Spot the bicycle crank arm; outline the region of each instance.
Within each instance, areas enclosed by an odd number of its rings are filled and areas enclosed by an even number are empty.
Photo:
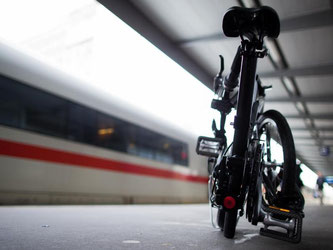
[[[299,243],[301,239],[302,225],[302,214],[297,212],[285,209],[279,208],[271,206],[269,207],[262,207],[266,214],[263,223],[265,227],[260,229],[260,233],[261,235],[269,237],[294,243]],[[286,232],[276,231],[277,230],[268,229],[268,227],[277,227],[282,228],[286,230]]]

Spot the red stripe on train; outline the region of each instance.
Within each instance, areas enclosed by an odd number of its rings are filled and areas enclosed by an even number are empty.
[[[207,184],[208,178],[206,177],[183,174],[168,170],[157,169],[141,165],[128,163],[102,158],[75,153],[28,144],[14,142],[0,139],[0,155],[4,155],[25,158],[42,161],[72,165],[83,167],[100,169],[138,175],[179,180],[184,181],[197,182]]]

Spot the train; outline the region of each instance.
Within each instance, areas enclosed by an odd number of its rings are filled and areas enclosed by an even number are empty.
[[[208,177],[207,172],[207,158],[197,155],[195,151],[197,137],[186,131],[143,112],[123,101],[102,91],[92,88],[81,80],[55,67],[49,65],[21,50],[1,42],[0,49],[0,205],[19,204],[113,204],[168,203],[195,203],[208,201],[207,188]]]

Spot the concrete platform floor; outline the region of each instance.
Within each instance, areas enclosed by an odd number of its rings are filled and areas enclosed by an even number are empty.
[[[239,221],[235,239],[225,239],[219,230],[212,228],[209,219],[208,204],[199,205],[135,205],[91,206],[0,206],[0,249],[111,249],[234,249],[267,249],[271,250],[276,249],[333,249],[333,206],[307,206],[305,211],[306,215],[304,221],[302,243],[294,244],[260,236],[259,232],[260,226],[252,226],[243,218]]]

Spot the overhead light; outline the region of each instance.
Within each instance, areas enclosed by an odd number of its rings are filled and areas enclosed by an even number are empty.
[[[296,102],[296,105],[297,109],[303,113],[305,113],[305,109],[303,103],[299,102]]]
[[[310,126],[312,123],[310,118],[306,118],[305,120],[306,124]]]
[[[294,85],[290,79],[291,78],[286,77],[282,77],[284,78],[282,79],[286,87],[289,91],[290,92],[294,94],[296,94],[296,91]]]
[[[313,129],[310,131],[310,135],[311,133],[312,137],[319,138],[319,134],[318,131],[317,131]]]
[[[320,154],[321,156],[325,156],[326,157],[330,155],[330,147],[328,146],[324,146],[320,148]]]

